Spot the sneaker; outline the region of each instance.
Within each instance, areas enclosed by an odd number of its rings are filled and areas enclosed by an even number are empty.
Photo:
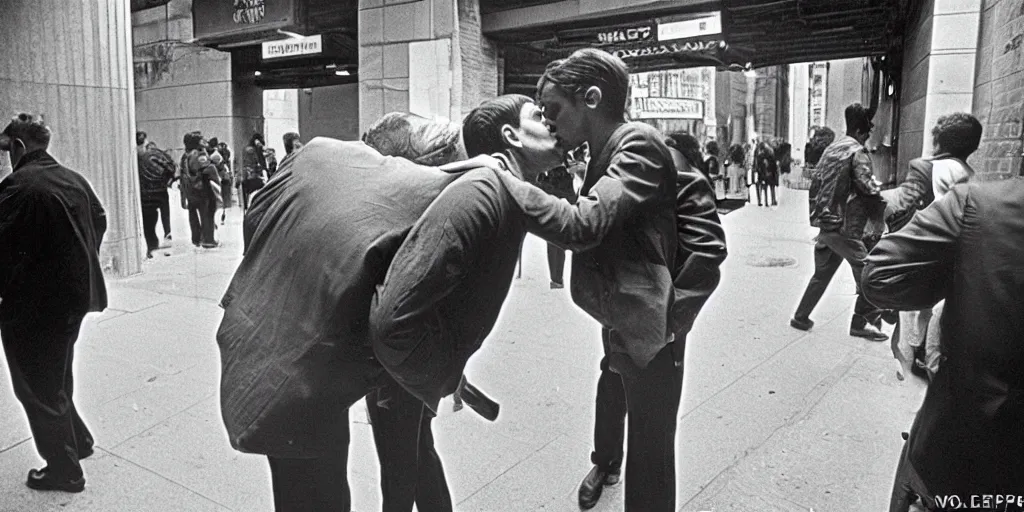
[[[172,236],[170,233],[166,233],[168,234],[165,234],[164,238],[166,241],[170,241],[172,240]]]
[[[804,331],[808,331],[814,326],[814,322],[808,318],[806,319],[800,319],[795,317],[790,320],[791,327]]]
[[[213,243],[205,243],[201,244],[202,248],[209,249],[217,248],[219,245],[218,241]]]
[[[554,281],[550,282],[550,289],[562,289],[564,288],[564,284],[559,282],[555,282]]]

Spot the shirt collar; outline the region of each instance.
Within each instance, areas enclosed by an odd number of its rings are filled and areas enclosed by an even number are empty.
[[[28,153],[23,156],[19,161],[12,171],[16,171],[28,163],[44,158],[49,156],[45,149],[40,149]]]

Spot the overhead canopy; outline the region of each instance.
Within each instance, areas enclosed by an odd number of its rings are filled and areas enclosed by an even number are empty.
[[[737,70],[793,63],[890,54],[902,46],[902,30],[920,7],[918,0],[722,0],[711,2],[665,2],[649,4],[632,12],[615,11],[607,16],[588,15],[585,19],[563,19],[548,25],[524,22],[521,28],[506,23],[490,23],[496,29],[485,34],[506,46],[506,91],[531,94],[546,63],[584,47],[602,48],[622,57],[634,72],[685,67],[708,66]],[[515,8],[524,13],[551,4],[561,8],[587,0],[555,1],[531,0],[481,0],[481,9],[484,13],[484,29],[489,30],[487,19],[500,17],[504,9]],[[528,20],[529,14],[519,16]]]

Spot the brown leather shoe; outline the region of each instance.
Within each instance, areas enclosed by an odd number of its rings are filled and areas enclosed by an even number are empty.
[[[620,480],[620,470],[608,471],[602,470],[599,466],[595,465],[580,484],[578,495],[578,504],[581,509],[586,510],[594,507],[599,500],[602,494],[604,486],[617,484]]]
[[[61,491],[73,493],[78,493],[83,491],[85,486],[85,480],[84,476],[80,476],[76,479],[72,479],[67,477],[60,477],[50,471],[48,466],[38,470],[34,469],[30,470],[27,478],[26,485],[31,489],[43,491]]]

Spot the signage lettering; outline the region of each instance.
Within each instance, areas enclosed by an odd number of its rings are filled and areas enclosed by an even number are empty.
[[[651,26],[645,26],[636,28],[614,29],[598,33],[598,41],[605,44],[610,43],[624,42],[643,41],[651,39],[653,32]]]
[[[611,52],[622,59],[631,59],[679,53],[694,53],[703,52],[715,49],[719,45],[719,41],[693,41],[670,43],[652,46],[647,46],[639,48],[616,49]]]
[[[647,97],[645,98],[633,98],[635,117],[642,119],[651,118],[703,119],[703,104],[701,100],[685,98],[665,98]]]
[[[234,7],[233,21],[237,24],[253,24],[261,22],[265,15],[265,0],[233,0],[233,9]]]
[[[262,55],[263,59],[268,59],[313,54],[318,54],[322,52],[322,34],[298,39],[289,39],[277,41],[265,42],[262,45]]]
[[[657,30],[657,37],[658,41],[666,41],[721,34],[722,30],[721,16],[719,12],[715,12],[708,16],[682,21],[658,21]]]

